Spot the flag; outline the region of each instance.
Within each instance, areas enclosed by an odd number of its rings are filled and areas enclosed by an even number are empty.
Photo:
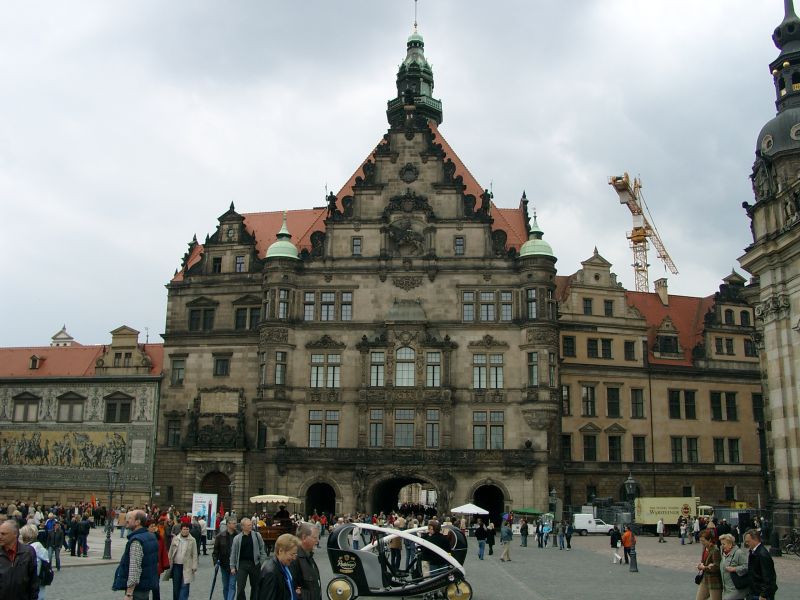
[[[91,495],[91,500],[90,502],[92,507],[94,508],[98,505],[97,504],[96,498],[94,494]]]

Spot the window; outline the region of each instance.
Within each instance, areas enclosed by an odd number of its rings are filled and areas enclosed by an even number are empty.
[[[644,398],[643,389],[635,388],[631,390],[631,418],[644,418]]]
[[[621,417],[620,406],[620,390],[616,387],[608,387],[606,391],[607,397],[607,416],[613,418],[617,418]]]
[[[724,354],[723,338],[719,337],[715,337],[715,353],[718,354]]]
[[[555,300],[554,293],[553,289],[547,289],[547,298],[548,318],[553,321],[557,320],[557,304]]]
[[[613,315],[613,300],[609,300],[608,299],[604,300],[604,316],[608,317],[612,317]]]
[[[502,354],[489,354],[489,387],[492,389],[502,389],[504,385],[503,356]]]
[[[235,317],[234,328],[237,330],[242,330],[247,328],[247,318],[248,310],[245,308],[237,308],[235,311]]]
[[[170,377],[171,385],[175,386],[179,386],[183,385],[185,376],[185,358],[175,358],[171,360],[171,373]]]
[[[724,312],[724,321],[725,325],[734,325],[734,315],[733,310],[727,308]]]
[[[309,410],[309,447],[314,448],[326,447],[329,448],[334,448],[338,447],[339,410]]]
[[[181,421],[176,419],[167,421],[167,434],[166,445],[172,448],[176,448],[180,447],[181,441],[180,442],[181,432]]]
[[[710,395],[711,410],[712,420],[717,421],[722,421],[722,394],[719,392],[711,392]]]
[[[595,387],[592,385],[582,385],[582,416],[596,416]]]
[[[733,464],[737,464],[740,462],[739,445],[739,439],[728,439],[728,462]]]
[[[464,255],[465,251],[465,240],[464,236],[454,236],[454,253],[456,256],[460,256]]]
[[[488,292],[482,291],[480,294],[480,321],[495,321],[495,296],[494,292]]]
[[[551,351],[548,355],[548,363],[549,379],[549,383],[551,387],[555,387],[557,385],[556,366],[556,354]]]
[[[530,320],[536,319],[538,317],[536,289],[526,289],[527,309],[527,318]]]
[[[395,375],[395,387],[413,387],[415,384],[415,351],[409,347],[400,347],[396,352]]]
[[[213,257],[212,260],[212,273],[221,273],[222,269],[222,258],[220,257]]]
[[[473,355],[473,389],[502,389],[504,385],[503,354],[477,355]]]
[[[250,307],[248,308],[237,308],[235,311],[235,321],[234,326],[236,330],[243,330],[248,329],[253,330],[257,329],[260,319],[260,307]]]
[[[750,315],[749,311],[744,310],[740,312],[740,324],[745,327],[750,326]]]
[[[668,390],[668,395],[669,415],[670,419],[681,419],[680,390]]]
[[[747,357],[756,357],[757,353],[755,344],[752,339],[748,338],[744,338],[744,355]]]
[[[562,415],[567,416],[571,415],[570,387],[567,385],[561,385],[561,393]]]
[[[584,298],[583,301],[583,314],[586,315],[592,315],[593,313],[593,302],[591,298]]]
[[[395,426],[394,443],[395,447],[414,447],[414,409],[395,409]]]
[[[315,317],[315,292],[304,292],[304,321],[313,321]]]
[[[564,357],[575,357],[576,355],[575,336],[563,336],[562,341],[562,353]]]
[[[680,437],[671,437],[671,454],[672,462],[678,464],[683,463],[683,453],[682,449],[683,443],[683,439]]]
[[[215,357],[213,365],[213,376],[228,376],[230,373],[230,357]]]
[[[636,361],[635,350],[635,342],[631,340],[624,340],[624,359],[627,361]]]
[[[561,434],[561,457],[562,461],[572,461],[572,453],[571,434]]]
[[[763,395],[759,393],[753,393],[751,396],[752,409],[753,415],[753,420],[757,423],[764,423],[764,408]]]
[[[281,386],[286,385],[287,373],[287,352],[283,351],[276,351],[275,356],[275,380],[274,378],[275,385]]]
[[[633,461],[636,463],[646,463],[646,440],[645,436],[633,436]]]
[[[599,358],[598,345],[598,339],[594,338],[588,338],[587,341],[587,354],[588,358]]]
[[[587,503],[592,503],[597,496],[597,489],[596,485],[587,484],[586,489],[586,499]]]
[[[612,339],[601,339],[601,354],[602,358],[607,359],[612,359]]]
[[[696,419],[696,413],[695,390],[683,390],[684,398],[684,419]]]
[[[473,355],[473,389],[486,389],[487,385],[487,376],[486,355]]]
[[[83,422],[83,417],[84,399],[76,396],[66,396],[66,395],[58,400],[58,422]]]
[[[622,440],[621,436],[617,435],[613,435],[608,437],[608,458],[609,462],[621,462],[622,458]]]
[[[113,364],[114,367],[120,367],[121,365],[122,357],[122,353],[117,351],[114,355]]]
[[[583,435],[584,457],[584,461],[597,461],[597,435]]]
[[[383,447],[384,443],[384,413],[383,409],[370,409],[369,438],[369,447]]]
[[[241,255],[237,255],[239,256],[235,256],[235,272],[240,273],[245,272],[245,256]]]
[[[105,423],[127,423],[131,422],[131,417],[132,399],[128,397],[116,396],[106,398],[106,406]]]
[[[725,500],[732,502],[736,500],[736,491],[735,486],[724,486],[724,492]]]
[[[437,388],[441,386],[441,352],[426,352],[426,387]]]
[[[311,382],[310,387],[315,388],[340,388],[340,375],[341,355],[337,353],[333,354],[311,354]]]
[[[130,352],[126,352],[124,353],[123,362],[123,366],[126,367],[130,367],[131,365],[132,357],[132,353]]]
[[[726,419],[729,421],[738,421],[738,413],[736,401],[736,394],[732,392],[725,392],[726,410]]]
[[[353,296],[352,292],[342,292],[341,294],[340,317],[342,321],[352,321],[352,300]]]
[[[731,338],[726,338],[725,341],[726,354],[730,355],[734,355],[735,354],[734,347],[734,340]]]
[[[370,387],[382,387],[386,384],[384,382],[385,368],[385,353],[381,351],[370,352]]]
[[[466,322],[474,321],[475,317],[475,312],[474,314],[475,307],[474,303],[475,299],[475,292],[462,292],[462,320]]]
[[[698,438],[694,437],[686,437],[687,457],[687,463],[699,463],[698,444]]]
[[[689,485],[687,486],[682,486],[682,493],[681,495],[685,497],[691,497],[695,495],[694,492],[693,486]]]
[[[189,331],[208,331],[213,330],[215,309],[211,308],[205,308],[203,309],[190,309],[189,314]],[[115,366],[119,366],[117,363]]]
[[[335,320],[335,292],[322,292],[320,295],[320,321],[330,321]]]
[[[257,422],[256,449],[260,450],[267,448],[267,426],[265,422],[259,419]]]
[[[288,319],[289,315],[289,289],[280,289],[278,295],[278,313],[277,318],[283,320]]]
[[[506,322],[511,321],[513,317],[512,292],[508,291],[500,291],[500,320]]]
[[[724,444],[725,440],[722,438],[713,438],[714,462],[717,463],[725,463],[725,453]]]
[[[490,411],[490,449],[504,449],[504,425],[502,424],[504,420],[504,413],[501,411]]]
[[[29,398],[15,399],[14,404],[14,422],[37,422],[38,416],[39,398],[30,397]]]
[[[353,256],[362,256],[362,237],[353,237],[351,240],[351,250]]]
[[[425,448],[439,448],[439,409],[428,409],[426,412],[426,437]]]
[[[539,386],[538,352],[527,352],[528,370],[528,386]]]

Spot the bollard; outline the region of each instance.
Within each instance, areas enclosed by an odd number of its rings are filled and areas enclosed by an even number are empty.
[[[630,548],[629,557],[630,565],[629,572],[638,573],[638,568],[636,552],[636,547],[634,543]]]

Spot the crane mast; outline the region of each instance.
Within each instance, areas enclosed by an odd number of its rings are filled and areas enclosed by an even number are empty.
[[[626,205],[631,212],[633,225],[632,230],[627,234],[633,254],[633,263],[636,291],[649,292],[649,265],[647,257],[650,239],[659,257],[672,274],[677,274],[678,270],[668,253],[656,229],[648,220],[645,214],[646,205],[641,193],[641,181],[635,177],[632,184],[628,173],[626,172],[621,176],[611,176],[608,181],[618,194],[620,203]]]

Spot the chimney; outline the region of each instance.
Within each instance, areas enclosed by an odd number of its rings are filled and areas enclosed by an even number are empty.
[[[669,306],[668,285],[666,278],[661,278],[654,281],[654,285],[655,291],[658,295],[661,301],[664,306]]]

